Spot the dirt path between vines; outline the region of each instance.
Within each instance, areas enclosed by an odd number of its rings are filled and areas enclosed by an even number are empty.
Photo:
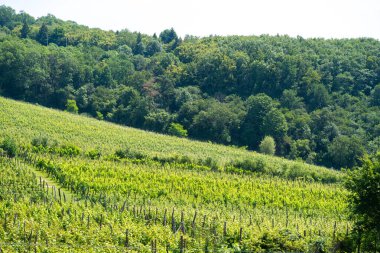
[[[45,172],[37,170],[34,166],[29,166],[32,172],[36,175],[37,179],[37,183],[40,184],[40,180],[45,183],[45,189],[46,187],[46,182],[49,189],[49,193],[53,195],[54,189],[55,187],[56,191],[56,195],[58,199],[59,198],[58,194],[58,190],[59,188],[62,196],[62,201],[63,199],[63,194],[65,195],[66,199],[67,202],[74,201],[78,201],[78,199],[75,194],[71,193],[68,189],[64,188],[57,182],[53,179],[49,177],[49,175]]]

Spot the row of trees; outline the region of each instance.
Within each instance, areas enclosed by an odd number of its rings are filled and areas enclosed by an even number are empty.
[[[68,102],[81,113],[122,124],[164,133],[182,133],[192,138],[245,147],[257,151],[265,135],[274,138],[277,155],[337,168],[355,166],[364,152],[375,153],[380,147],[380,42],[372,39],[351,39],[335,40],[292,38],[286,36],[214,37],[199,38],[187,36],[183,39],[179,38],[173,29],[168,29],[157,35],[150,36],[125,30],[113,32],[87,28],[70,21],[62,21],[50,15],[36,19],[25,13],[17,13],[9,7],[0,6],[0,94],[56,108],[65,109]]]

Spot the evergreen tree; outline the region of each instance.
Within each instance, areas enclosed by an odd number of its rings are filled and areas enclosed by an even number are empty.
[[[21,31],[21,38],[27,38],[29,33],[30,29],[26,21],[23,21],[23,25]]]
[[[133,49],[133,53],[136,55],[143,55],[145,50],[144,45],[142,41],[142,37],[141,33],[138,33],[136,41],[136,43]]]
[[[49,39],[48,28],[46,24],[42,24],[36,37],[36,39],[40,44],[44,45],[48,45],[49,41]]]

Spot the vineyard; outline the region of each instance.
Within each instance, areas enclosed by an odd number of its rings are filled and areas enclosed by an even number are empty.
[[[0,141],[15,144],[15,154],[10,158],[4,146],[0,163],[0,252],[216,252],[321,252],[344,249],[344,239],[352,225],[346,215],[346,192],[340,184],[342,174],[325,168],[263,155],[236,148],[194,141],[146,132],[84,117],[0,98]]]

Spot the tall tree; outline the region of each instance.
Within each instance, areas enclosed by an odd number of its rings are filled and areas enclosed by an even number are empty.
[[[174,40],[178,40],[178,37],[176,33],[172,27],[171,29],[167,29],[161,32],[159,36],[160,38],[163,43],[167,44],[173,41]]]
[[[27,38],[30,30],[29,26],[26,21],[23,21],[23,25],[21,31],[21,38]]]
[[[44,45],[48,45],[49,41],[49,36],[48,31],[49,33],[47,25],[45,23],[43,24],[42,24],[40,28],[36,37],[37,41],[41,44]]]
[[[373,242],[377,241],[380,236],[380,180],[380,152],[370,157],[363,158],[363,166],[352,171],[348,171],[345,186],[350,192],[348,200],[351,213],[355,221],[355,232],[360,234],[360,238],[364,234],[368,241]],[[376,252],[373,243],[367,250],[367,252]]]
[[[144,45],[142,41],[142,37],[141,33],[138,33],[136,40],[135,46],[133,48],[133,53],[136,55],[143,55],[145,50],[145,49]]]
[[[247,101],[248,111],[243,123],[242,128],[242,142],[252,148],[256,149],[261,141],[265,135],[263,131],[263,125],[265,116],[273,109],[275,108],[275,104],[273,100],[268,96],[262,93],[261,93],[254,96],[250,96]]]

